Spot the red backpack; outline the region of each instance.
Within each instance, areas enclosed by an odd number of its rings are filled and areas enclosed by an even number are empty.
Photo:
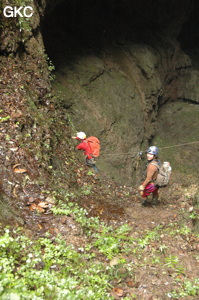
[[[98,138],[93,136],[86,138],[86,140],[88,143],[90,147],[92,154],[93,157],[99,157],[100,151],[100,142]]]

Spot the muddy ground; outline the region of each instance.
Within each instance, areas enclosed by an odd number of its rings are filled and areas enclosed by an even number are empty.
[[[89,217],[93,216],[97,216],[108,225],[112,226],[116,228],[121,225],[128,224],[132,229],[127,237],[137,239],[142,238],[148,232],[153,232],[160,226],[160,239],[151,242],[137,254],[130,253],[126,255],[122,255],[127,265],[134,263],[134,275],[131,277],[127,276],[122,280],[116,280],[111,283],[113,288],[110,292],[114,299],[121,299],[126,296],[142,300],[165,300],[170,298],[167,294],[178,287],[178,280],[192,280],[198,276],[198,240],[195,234],[189,233],[183,233],[171,235],[167,235],[167,229],[172,227],[178,230],[185,228],[193,229],[193,221],[189,216],[193,210],[192,195],[197,187],[194,183],[191,187],[192,194],[186,184],[179,183],[173,178],[169,186],[160,190],[160,203],[156,206],[150,205],[146,207],[142,207],[141,200],[135,187],[122,186],[114,182],[107,178],[102,174],[96,178],[96,176],[88,176],[86,172],[82,170],[78,172],[82,176],[79,182],[80,188],[84,186],[92,185],[92,190],[89,195],[85,195],[75,199],[78,204],[89,212]],[[52,237],[60,233],[68,244],[73,244],[77,250],[86,244],[90,241],[82,229],[75,221],[73,216],[53,216],[48,210],[44,213],[39,215],[33,212],[30,214],[29,207],[26,207],[25,219],[26,219],[27,232],[32,238],[44,236],[45,232],[49,231]],[[160,262],[169,257],[173,258],[178,257],[181,270],[176,272],[175,267],[159,263],[157,258],[160,251],[164,258],[160,257]],[[99,253],[97,253],[96,259],[104,262],[108,266],[115,259],[109,260]],[[198,299],[196,295],[177,298],[180,299]],[[120,289],[124,295],[118,297]]]

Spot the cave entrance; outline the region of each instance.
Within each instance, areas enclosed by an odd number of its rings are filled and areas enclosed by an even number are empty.
[[[71,63],[76,56],[87,55],[91,53],[97,54],[101,53],[104,49],[108,49],[122,46],[137,42],[145,42],[151,44],[154,34],[160,32],[170,21],[174,17],[175,7],[179,2],[171,5],[168,1],[140,0],[100,0],[96,1],[88,0],[68,0],[64,1],[58,0],[53,3],[47,0],[47,6],[44,18],[42,24],[42,29],[45,47],[49,56],[57,68],[64,63]],[[177,9],[182,10],[183,6]]]
[[[199,6],[199,2],[195,0],[194,7],[194,8],[191,13],[189,18],[183,25],[178,39],[184,52],[188,54],[191,59],[193,68],[199,70],[199,50],[198,52],[199,46],[199,20],[198,16]]]
[[[63,63],[71,63],[78,56],[88,55],[92,53],[99,54],[107,46],[111,44],[114,40],[117,41],[117,37],[122,35],[123,25],[126,21],[125,19],[126,13],[121,14],[121,6],[117,0],[113,6],[114,1],[87,1],[82,0],[80,1],[57,1],[57,5],[52,7],[47,7],[45,17],[43,21],[42,28],[45,47],[49,56],[58,69]]]

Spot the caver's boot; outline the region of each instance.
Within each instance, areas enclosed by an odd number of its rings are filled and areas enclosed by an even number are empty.
[[[153,194],[152,201],[152,205],[156,205],[159,204],[159,198],[158,194],[154,195]]]
[[[147,197],[143,198],[142,199],[142,206],[148,206],[149,202],[147,201]]]

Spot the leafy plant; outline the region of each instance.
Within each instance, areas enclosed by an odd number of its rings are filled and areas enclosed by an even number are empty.
[[[22,16],[24,17],[19,16],[18,19],[18,24],[20,31],[31,31],[31,18],[29,17]],[[19,7],[22,6],[22,7],[29,6],[30,6],[30,1],[26,0],[16,0],[15,4]]]
[[[7,117],[0,117],[0,123],[2,123],[8,121],[10,118],[10,116],[5,116]]]
[[[55,67],[50,59],[47,54],[44,54],[44,57],[48,66],[49,73],[49,77],[52,82],[55,78],[55,74],[54,76],[53,72],[55,69]]]
[[[174,256],[170,255],[170,256],[165,258],[165,265],[167,266],[175,269],[176,265],[177,264],[179,260],[177,256]]]
[[[77,252],[69,246],[67,246],[65,241],[58,237],[53,243],[48,237],[39,239],[33,242],[19,232],[11,232],[7,228],[5,232],[0,238],[0,244],[1,248],[0,253],[0,295],[1,299],[6,299],[10,298],[19,299],[59,299],[105,299],[110,298],[108,293],[110,276],[109,271],[104,268],[104,265],[93,261],[88,261],[92,258],[86,254]]]
[[[169,297],[175,299],[180,299],[181,297],[194,296],[199,296],[199,280],[198,278],[191,281],[187,281],[189,280],[184,281],[179,289],[180,290],[176,290],[168,294]]]
[[[144,236],[138,240],[138,244],[141,248],[145,248],[146,246],[150,244],[151,241],[156,239],[158,238],[160,234],[159,235],[158,231],[161,227],[162,226],[157,226],[156,228],[151,231],[147,231],[145,236]]]
[[[83,195],[90,195],[92,190],[92,186],[90,185],[84,185],[81,190]]]
[[[165,253],[166,251],[169,247],[164,244],[162,244],[159,246],[159,250],[161,253]]]

